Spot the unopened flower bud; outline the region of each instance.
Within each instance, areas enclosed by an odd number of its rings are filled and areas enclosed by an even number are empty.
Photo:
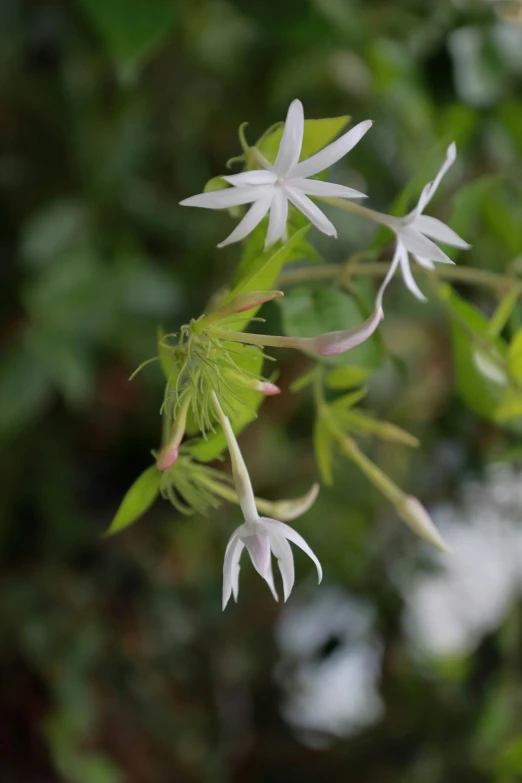
[[[176,444],[167,444],[160,452],[156,465],[158,470],[163,472],[169,469],[177,460],[179,453],[179,446]]]
[[[259,307],[265,303],[281,297],[284,295],[282,291],[252,291],[237,296],[222,305],[212,312],[205,316],[203,320],[207,324],[224,319],[229,316],[251,310]]]
[[[169,441],[162,448],[157,460],[157,469],[162,472],[167,470],[175,464],[179,454],[179,447],[184,436],[188,410],[191,398],[188,394],[186,394],[173,425]]]
[[[451,553],[451,549],[446,543],[435,526],[427,511],[417,498],[410,496],[405,496],[404,500],[397,504],[396,508],[402,518],[417,534],[440,550],[446,553]]]
[[[257,385],[257,390],[261,392],[264,396],[272,396],[277,395],[281,393],[281,389],[276,385],[272,383],[259,381]]]
[[[270,382],[261,380],[257,378],[249,377],[238,372],[232,371],[225,372],[226,377],[235,383],[239,384],[244,388],[259,392],[266,396],[273,396],[281,393],[281,389],[276,385]]]

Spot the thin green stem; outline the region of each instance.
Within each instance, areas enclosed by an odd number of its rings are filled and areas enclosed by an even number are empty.
[[[348,278],[359,275],[380,278],[385,276],[389,268],[389,263],[381,261],[373,262],[361,262],[350,259],[344,264],[327,264],[283,271],[278,280],[278,285],[292,285],[324,279]],[[521,281],[515,276],[503,275],[485,270],[459,266],[438,265],[434,273],[419,266],[417,270],[425,274],[429,273],[439,279],[496,289],[500,291],[511,288],[514,284],[520,285]]]

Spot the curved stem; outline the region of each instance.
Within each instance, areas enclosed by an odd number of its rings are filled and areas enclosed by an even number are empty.
[[[292,285],[310,281],[340,277],[346,279],[358,275],[362,275],[379,278],[385,276],[389,268],[389,263],[381,261],[373,262],[363,262],[350,259],[344,264],[330,264],[283,271],[277,282],[282,285]],[[519,282],[522,290],[522,282],[515,276],[502,275],[494,272],[468,267],[437,265],[435,273],[418,266],[419,272],[434,274],[437,278],[472,285],[482,286],[499,290],[507,289]]]

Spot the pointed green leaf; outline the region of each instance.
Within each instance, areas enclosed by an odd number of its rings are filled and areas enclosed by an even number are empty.
[[[105,535],[108,536],[121,531],[135,522],[147,511],[159,494],[161,475],[154,464],[144,471],[132,485],[125,495],[113,520]]]
[[[350,121],[350,116],[342,116],[334,118],[314,119],[305,120],[303,142],[300,159],[306,159],[326,146],[337,137]],[[284,122],[262,136],[255,145],[273,165],[275,161],[284,128]]]

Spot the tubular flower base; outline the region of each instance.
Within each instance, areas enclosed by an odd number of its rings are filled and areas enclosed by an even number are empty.
[[[217,246],[221,247],[242,240],[252,232],[266,215],[270,213],[268,228],[265,241],[266,249],[284,236],[286,229],[289,202],[302,213],[324,234],[335,237],[337,233],[334,225],[308,196],[335,197],[346,199],[367,197],[356,190],[340,185],[309,179],[340,160],[359,142],[372,125],[370,120],[362,122],[320,151],[304,161],[299,162],[304,134],[304,115],[302,103],[296,99],[290,104],[277,156],[273,166],[256,150],[256,159],[263,168],[221,177],[233,187],[189,197],[179,203],[184,206],[193,206],[211,209],[224,209],[240,205],[253,204],[231,234]]]
[[[295,575],[293,556],[289,541],[300,547],[313,561],[317,568],[319,583],[322,578],[322,569],[319,561],[304,539],[291,527],[277,520],[259,516],[249,475],[229,420],[225,415],[217,398],[214,394],[214,402],[218,416],[224,432],[231,458],[233,479],[239,502],[245,521],[232,535],[226,548],[223,571],[223,610],[226,606],[232,594],[237,602],[239,587],[240,557],[246,547],[254,567],[267,583],[275,599],[278,600],[272,569],[271,553],[277,558],[283,583],[284,600],[286,601],[294,585]]]

